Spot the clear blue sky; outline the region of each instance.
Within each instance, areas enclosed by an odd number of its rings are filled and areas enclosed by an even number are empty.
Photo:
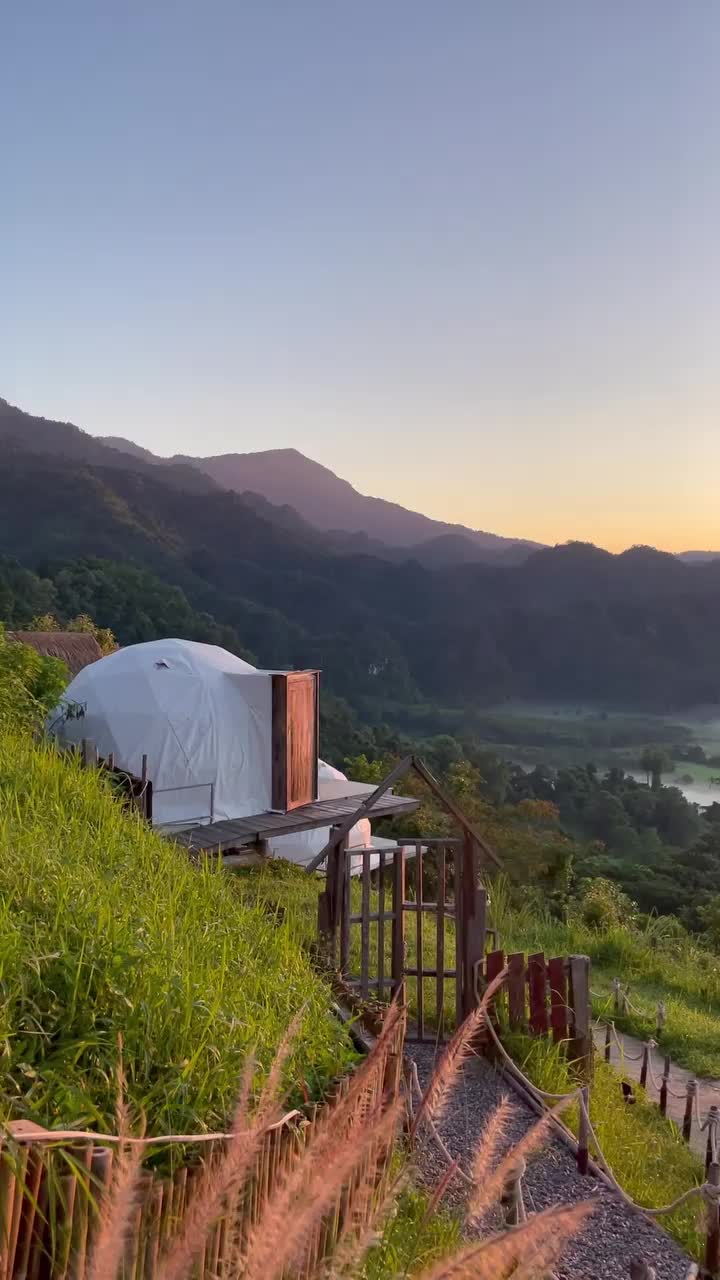
[[[126,0],[117,4],[24,0],[3,10],[0,91],[0,394],[34,412],[69,419],[97,434],[123,434],[160,452],[210,453],[294,445],[370,492],[485,529],[551,540],[582,536],[615,547],[646,540],[669,548],[720,545],[720,249],[720,4],[715,0],[285,0]]]

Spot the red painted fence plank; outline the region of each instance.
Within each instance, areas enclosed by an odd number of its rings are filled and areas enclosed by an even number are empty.
[[[546,968],[544,953],[537,953],[528,957],[528,966],[530,1009],[530,1031],[537,1036],[547,1034],[548,1029]]]
[[[564,958],[550,958],[548,962],[548,975],[550,990],[551,1008],[550,1019],[553,1039],[556,1043],[567,1039],[567,981]]]
[[[502,972],[505,966],[505,958],[504,951],[500,950],[488,954],[486,962],[486,979],[488,985]],[[494,998],[491,1005],[491,1015],[493,1019],[493,1023],[497,1026],[497,1015],[495,1008],[502,992],[498,992]]]
[[[524,953],[515,953],[508,956],[508,988],[509,1024],[511,1029],[522,1029],[526,1024],[526,1008],[525,977],[526,973],[525,958]]]

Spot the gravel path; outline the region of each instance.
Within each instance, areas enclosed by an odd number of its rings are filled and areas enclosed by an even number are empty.
[[[629,1209],[605,1184],[592,1177],[582,1178],[577,1171],[574,1157],[560,1139],[554,1138],[529,1164],[523,1185],[527,1211],[538,1211],[556,1204],[591,1199],[598,1203],[585,1231],[569,1243],[562,1258],[554,1270],[559,1280],[628,1280],[630,1261],[639,1257],[656,1268],[657,1280],[685,1280],[690,1260],[676,1243],[642,1214]],[[510,1093],[516,1109],[505,1146],[517,1142],[537,1118],[486,1060],[472,1059],[461,1075],[452,1103],[438,1127],[447,1148],[467,1166],[486,1118],[504,1094]],[[445,1170],[447,1163],[426,1129],[418,1142],[417,1160],[420,1178],[433,1186]],[[435,1046],[406,1043],[406,1052],[416,1063],[423,1087],[432,1072]],[[457,1177],[446,1198],[447,1207],[463,1212],[466,1186]]]

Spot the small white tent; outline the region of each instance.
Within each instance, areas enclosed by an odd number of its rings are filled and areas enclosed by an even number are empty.
[[[148,773],[153,785],[153,819],[157,826],[185,826],[264,813],[271,809],[271,738],[272,698],[270,672],[261,671],[219,647],[174,638],[128,646],[82,669],[63,695],[65,704],[82,708],[81,718],[56,717],[52,729],[63,743],[79,743],[84,737],[93,741],[104,758],[112,754],[117,766],[139,776],[144,754],[148,759]],[[279,838],[271,842],[271,851],[299,862],[309,861],[326,843],[329,832],[323,829]],[[366,793],[369,787],[348,782],[341,773],[320,761],[318,777],[319,798],[358,793]],[[350,845],[362,847],[370,843],[370,824],[364,820],[350,834]]]

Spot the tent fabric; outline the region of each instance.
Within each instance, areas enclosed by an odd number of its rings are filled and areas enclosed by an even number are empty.
[[[83,669],[65,692],[64,702],[84,707],[83,718],[64,720],[57,727],[58,736],[66,742],[93,739],[103,757],[113,753],[117,765],[139,775],[143,754],[147,754],[149,775],[153,783],[154,821],[159,825],[220,820],[268,811],[271,803],[271,674],[260,671],[220,647],[171,638],[126,647]]]
[[[153,784],[153,818],[156,826],[185,826],[264,813],[271,809],[271,766],[272,672],[259,670],[220,647],[178,639],[166,639],[128,646],[82,669],[65,691],[64,705],[83,709],[82,717],[51,716],[52,729],[64,744],[79,743],[84,737],[93,741],[104,758],[113,753],[116,765],[139,776],[144,753],[148,759],[148,774]],[[328,842],[328,828],[278,838],[270,845],[274,855],[306,863]],[[319,761],[319,798],[366,791],[369,787],[347,782],[343,773]],[[350,843],[363,847],[370,841],[370,823],[364,820],[351,832]]]

